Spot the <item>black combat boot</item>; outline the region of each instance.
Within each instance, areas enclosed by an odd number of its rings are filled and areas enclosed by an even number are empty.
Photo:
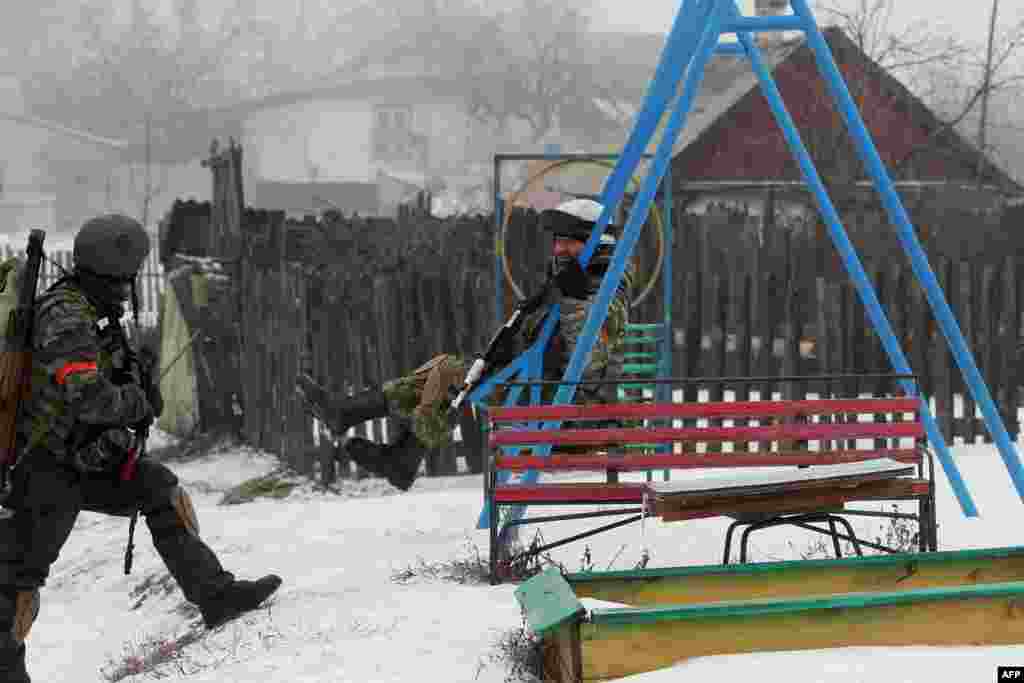
[[[406,429],[394,444],[386,445],[378,444],[360,437],[352,437],[346,440],[345,448],[351,458],[360,466],[380,476],[385,477],[390,484],[403,491],[409,490],[416,479],[426,448],[416,437],[412,429]]]
[[[261,603],[274,593],[283,582],[279,576],[271,574],[254,581],[236,580],[227,585],[221,592],[205,600],[199,607],[206,627],[211,629],[259,607]]]
[[[27,631],[38,612],[38,603],[34,604],[36,609],[23,616],[25,623],[19,624],[17,604],[17,588],[3,587],[0,591],[0,681],[7,683],[32,683],[26,669],[25,659],[26,649],[24,642]]]
[[[5,640],[0,646],[0,681],[7,683],[31,683],[31,679],[28,674],[25,663],[26,648],[24,643],[17,643],[12,639],[5,636]]]
[[[378,386],[364,390],[352,396],[333,394],[317,383],[313,378],[306,374],[300,374],[297,379],[296,390],[308,407],[311,413],[325,424],[335,435],[342,436],[351,428],[365,421],[389,416],[389,407],[385,394]]]

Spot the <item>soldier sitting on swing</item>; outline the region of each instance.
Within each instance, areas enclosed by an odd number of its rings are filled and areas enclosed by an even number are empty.
[[[447,413],[453,391],[458,391],[470,365],[462,357],[442,353],[405,376],[365,390],[353,396],[331,394],[305,373],[299,376],[296,388],[311,412],[337,435],[365,421],[388,416],[399,425],[399,437],[390,444],[380,444],[358,437],[347,438],[343,446],[354,462],[404,491],[412,486],[426,450],[449,445],[451,437]],[[608,225],[599,246],[585,270],[577,259],[605,207],[590,199],[572,199],[540,214],[540,227],[554,235],[548,273],[548,284],[533,298],[521,304],[528,313],[512,342],[498,352],[499,357],[489,370],[496,371],[510,363],[537,340],[550,304],[560,303],[561,315],[543,358],[543,379],[559,381],[563,376],[609,263],[620,228]],[[629,313],[632,272],[627,268],[609,308],[607,316],[580,381],[615,380],[621,377],[625,331]],[[615,400],[615,385],[583,385],[576,392],[578,403],[601,403]]]

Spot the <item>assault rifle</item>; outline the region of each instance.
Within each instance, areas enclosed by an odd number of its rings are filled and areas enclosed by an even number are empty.
[[[467,373],[461,390],[451,404],[449,410],[451,416],[457,415],[466,397],[483,382],[499,361],[506,360],[506,352],[518,333],[524,318],[537,310],[546,303],[549,293],[555,285],[553,278],[549,278],[537,294],[520,302],[511,316],[492,338],[484,352],[474,361]]]
[[[43,258],[43,245],[46,233],[38,228],[30,231],[26,252],[27,257],[23,272],[19,275],[15,268],[0,285],[0,292],[9,287],[17,287],[17,301],[7,320],[0,321],[4,326],[3,351],[0,357],[0,503],[8,497],[11,487],[10,472],[17,460],[17,448],[16,444],[17,424],[23,402],[28,398],[32,373],[31,352],[38,278]]]
[[[119,473],[120,481],[127,482],[133,479],[137,462],[144,457],[153,417],[151,416],[146,422],[134,428],[135,443],[121,467]],[[157,379],[152,375],[156,369],[157,359],[154,351],[144,346],[138,350],[139,358],[135,360],[141,386],[148,392],[150,384]],[[129,576],[133,564],[134,534],[138,519],[139,509],[135,508],[130,518],[129,535],[124,558],[124,574]],[[141,330],[137,284],[132,282],[132,310],[135,327],[135,335],[138,340]]]

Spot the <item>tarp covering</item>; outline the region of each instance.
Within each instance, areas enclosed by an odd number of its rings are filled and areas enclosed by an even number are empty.
[[[179,436],[185,436],[193,432],[198,423],[198,399],[192,347],[182,352],[189,343],[193,333],[185,318],[173,287],[167,287],[164,291],[164,308],[161,345],[161,372],[173,363],[160,385],[164,400],[164,410],[157,424],[161,430]]]

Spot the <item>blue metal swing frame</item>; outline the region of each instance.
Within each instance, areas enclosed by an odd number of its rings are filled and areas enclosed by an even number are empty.
[[[605,209],[579,258],[584,267],[592,257],[601,235],[622,199],[628,182],[671,102],[676,101],[654,156],[592,308],[551,405],[570,404],[612,299],[669,164],[673,146],[685,123],[709,60],[716,53],[747,56],[806,183],[896,374],[912,375],[909,363],[785,104],[751,33],[774,31],[802,31],[829,92],[871,178],[953,356],[978,407],[1019,496],[1024,500],[1024,470],[988,389],[917,237],[914,228],[806,0],[790,0],[793,14],[768,17],[743,16],[734,0],[684,0],[674,23],[634,127],[600,197]],[[921,413],[927,435],[965,517],[976,517],[979,513],[925,399],[921,397]],[[478,403],[497,385],[515,376],[527,381],[539,378],[541,357],[559,313],[557,304],[551,310],[539,340],[518,359],[478,388],[469,398]],[[908,396],[920,396],[912,383],[904,380],[900,386]],[[478,527],[488,527],[490,512],[485,504]],[[718,43],[721,34],[735,34],[737,43]],[[533,428],[558,429],[560,421],[547,421]],[[549,456],[551,445],[535,447],[534,455]],[[539,475],[534,471],[524,474],[523,483],[534,483]],[[518,400],[522,387],[512,387],[508,401]],[[539,387],[532,388],[531,403],[540,403]],[[515,518],[522,516],[522,508],[511,510]],[[680,81],[682,91],[675,97]]]

